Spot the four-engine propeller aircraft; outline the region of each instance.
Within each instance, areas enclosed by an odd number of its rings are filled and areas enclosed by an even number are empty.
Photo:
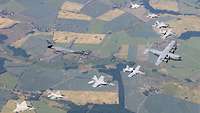
[[[92,87],[97,88],[95,87],[100,87],[104,85],[109,85],[114,86],[114,84],[112,83],[107,82],[103,79],[106,77],[102,76],[101,75],[98,79],[96,75],[94,75],[91,81],[88,82],[88,84],[93,84]]]
[[[158,58],[155,64],[155,65],[159,66],[157,65],[160,65],[161,62],[166,62],[166,63],[170,60],[182,61],[180,60],[182,59],[180,55],[177,55],[173,53],[176,51],[177,47],[177,42],[174,40],[173,39],[163,51],[155,50],[157,49],[145,49],[147,50],[143,53],[147,54],[145,53],[149,52],[153,53],[153,54],[158,56]]]

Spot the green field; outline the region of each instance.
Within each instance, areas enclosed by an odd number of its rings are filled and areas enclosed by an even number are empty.
[[[178,48],[176,53],[181,55],[183,58],[184,59],[180,62],[171,61],[171,62],[167,64],[167,68],[169,72],[169,74],[175,77],[180,79],[189,78],[193,76],[194,74],[198,74],[200,71],[200,53],[200,46],[199,48],[200,39],[198,38],[191,38],[191,39],[184,41],[181,42],[181,44]],[[175,66],[177,68],[172,68]]]
[[[13,89],[14,89],[17,83],[17,78],[14,76],[13,76],[8,73],[5,73],[1,75],[0,80],[0,88]]]
[[[58,108],[49,106],[48,104],[48,100],[44,99],[39,100],[41,101],[35,101],[34,100],[33,105],[36,109],[36,112],[39,113],[65,113],[67,112]]]

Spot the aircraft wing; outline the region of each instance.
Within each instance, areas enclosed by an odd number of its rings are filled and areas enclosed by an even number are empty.
[[[144,75],[145,75],[145,72],[139,71],[139,74]]]
[[[135,75],[136,75],[135,71],[134,71],[128,75],[129,78],[134,76]]]
[[[99,84],[95,82],[95,83],[91,86],[95,88],[98,87]]]
[[[87,83],[90,84],[94,83],[94,80],[92,80]]]
[[[165,34],[166,35],[161,36],[161,39],[165,39],[169,36]]]
[[[163,53],[161,51],[154,49],[149,49],[148,51],[152,53],[157,56],[159,56]]]
[[[34,110],[36,108],[32,107],[30,108],[28,109],[30,110]]]
[[[161,55],[160,55],[157,60],[155,64],[155,65],[159,66],[157,65],[161,65],[159,64],[162,63],[163,56]]]
[[[104,76],[100,76],[99,80],[102,81],[104,81]]]
[[[98,80],[97,76],[95,74],[92,79],[94,80]]]
[[[68,48],[72,48],[72,47],[74,44],[77,38],[75,38],[70,42],[69,43],[67,47]]]
[[[163,51],[165,53],[169,53],[172,48],[176,45],[176,41],[171,41],[168,45]]]
[[[142,67],[139,65],[134,69],[138,71],[140,71],[138,70]]]
[[[57,99],[56,98],[55,96],[50,96],[49,98],[53,100]]]
[[[54,93],[57,95],[61,94],[61,93],[59,90]]]
[[[27,106],[27,105],[26,101],[24,101],[19,105],[22,106]]]

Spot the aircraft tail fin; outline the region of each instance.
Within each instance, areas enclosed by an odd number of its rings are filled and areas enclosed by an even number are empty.
[[[47,47],[49,48],[52,48],[54,45],[51,41],[47,40],[47,45],[48,43]]]
[[[75,42],[78,38],[77,37],[75,38],[70,42],[69,43],[67,46],[67,48],[72,48],[72,46],[73,46]]]

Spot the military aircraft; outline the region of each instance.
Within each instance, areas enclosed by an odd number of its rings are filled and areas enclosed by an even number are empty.
[[[30,111],[34,109],[36,108],[34,108],[30,105],[28,105],[26,101],[23,101],[23,102],[19,104],[19,103],[16,104],[16,108],[12,111],[16,113],[27,111]]]
[[[63,99],[61,98],[65,97],[60,93],[62,92],[58,91],[47,90],[48,97],[47,95],[47,97],[53,100]]]
[[[132,9],[136,9],[140,7],[141,5],[131,2],[130,3],[130,8]]]
[[[51,41],[47,40],[48,46],[46,46],[50,49],[53,49],[55,53],[70,54],[70,53],[73,54],[79,54],[85,56],[89,55],[92,51],[88,50],[73,50],[72,47],[76,39],[72,40],[66,48],[58,46],[56,46],[55,47],[54,42],[49,42]]]
[[[132,72],[128,75],[128,77],[132,77],[138,74],[144,75],[145,73],[141,71],[140,70],[141,66],[139,64],[135,69],[131,68],[129,68],[129,70],[126,71]],[[126,69],[126,68],[125,67],[125,69]],[[127,68],[127,69],[128,69],[128,68]]]
[[[169,25],[163,22],[156,21],[152,26],[160,29],[161,28],[165,28],[169,27]]]
[[[158,33],[161,35],[163,35],[168,31],[165,29],[159,29]]]
[[[164,31],[161,35],[161,39],[165,39],[170,36],[175,35],[175,33],[171,31],[173,30],[171,29],[166,29],[168,30],[164,30]]]
[[[129,66],[130,65],[126,65],[126,66],[123,70],[123,72],[131,72],[135,69],[134,68]]]
[[[149,18],[158,18],[159,16],[159,15],[152,13],[150,13],[146,16]]]
[[[163,51],[161,51],[154,49],[146,49],[144,53],[145,54],[148,52],[150,52],[157,56],[158,56],[158,58],[155,64],[155,65],[159,66],[157,65],[160,65],[160,63],[165,62],[167,63],[170,59],[171,60],[181,61],[181,56],[179,55],[174,54],[175,50],[176,52],[177,46],[177,42],[174,40],[173,39]]]
[[[97,88],[95,87],[100,87],[104,85],[108,85],[115,86],[113,85],[115,84],[104,81],[104,76],[100,76],[98,79],[96,75],[94,75],[91,81],[88,82],[88,84],[93,84],[92,87]]]

